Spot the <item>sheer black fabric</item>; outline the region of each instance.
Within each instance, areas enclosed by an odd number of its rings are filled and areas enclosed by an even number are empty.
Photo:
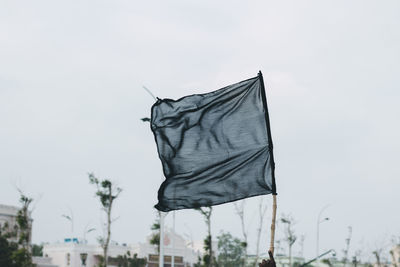
[[[186,96],[178,100],[160,99],[153,105],[151,117],[151,128],[154,134],[166,179],[162,184],[158,193],[158,203],[155,207],[161,211],[166,211],[215,205],[263,194],[275,193],[274,164],[268,113],[262,76],[261,73],[256,77],[231,85],[210,93]]]

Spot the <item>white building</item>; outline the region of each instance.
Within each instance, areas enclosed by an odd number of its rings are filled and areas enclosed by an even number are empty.
[[[65,239],[64,243],[60,243],[44,245],[43,250],[43,254],[44,258],[51,258],[51,263],[59,267],[78,267],[82,266],[93,267],[99,264],[101,256],[103,255],[103,249],[98,245],[92,245],[84,243],[79,243],[78,239]],[[124,255],[130,250],[128,246],[114,245],[110,244],[108,252],[109,257],[116,257],[120,255]]]
[[[198,261],[198,257],[201,257],[202,251],[196,248],[195,244],[191,241],[186,241],[182,236],[173,233],[170,229],[166,228],[164,238],[164,264],[166,267],[170,267],[172,262],[172,257],[174,257],[175,267],[192,266]],[[150,245],[150,237],[148,237],[145,243],[140,243],[136,245],[132,245],[132,252],[137,253],[139,257],[143,257],[147,258],[148,262],[148,267],[158,267],[158,263],[159,259],[157,250],[156,246]]]
[[[17,223],[17,218],[18,212],[20,208],[13,206],[6,205],[0,204],[0,229],[4,229],[2,228],[4,227],[8,229],[8,231],[12,231],[18,226]],[[18,235],[17,235],[10,238],[9,239],[10,242],[18,242]],[[29,238],[29,242],[30,244],[31,237],[31,233],[30,231]],[[30,219],[30,225],[32,226],[32,219]],[[33,228],[31,227],[30,227],[31,230]]]
[[[96,266],[100,261],[103,251],[100,245],[92,245],[80,242],[78,239],[65,239],[63,243],[49,244],[43,246],[43,255],[47,264],[59,267],[82,267],[80,266],[92,267]],[[192,267],[197,261],[199,256],[201,256],[201,251],[194,251],[194,245],[187,241],[179,235],[174,234],[166,229],[164,240],[164,267],[171,267],[172,257],[174,257],[175,267]],[[148,237],[145,243],[141,243],[130,245],[122,245],[110,244],[108,253],[109,257],[114,258],[125,255],[129,252],[132,255],[137,254],[137,258],[147,258],[147,267],[158,267],[158,262],[159,258],[156,246],[151,245],[149,241],[151,237]],[[112,266],[112,260],[110,260],[109,266]]]
[[[59,267],[56,265],[52,264],[51,260],[52,260],[51,258],[37,257],[33,256],[35,257],[32,257],[32,261],[36,266],[37,267]]]

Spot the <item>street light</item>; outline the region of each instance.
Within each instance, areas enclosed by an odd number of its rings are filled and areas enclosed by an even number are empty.
[[[334,258],[336,255],[336,251],[333,249],[331,249],[327,251],[320,255],[319,255],[315,258],[301,265],[300,266],[300,267],[304,267],[315,261],[324,256],[330,253],[331,253]]]
[[[63,214],[62,217],[68,220],[69,222],[70,220],[71,226],[71,231],[72,237],[70,238],[73,238],[74,232],[74,220],[72,210],[70,210],[70,212],[71,216],[70,216]]]
[[[327,217],[323,219],[318,221],[317,230],[317,255],[319,255],[319,225],[323,222],[327,221],[330,219]]]
[[[87,225],[84,230],[83,234],[83,238],[82,242],[87,243],[86,236],[86,234],[96,230],[95,228],[91,228],[88,230],[87,231],[88,226],[89,225]]]
[[[317,229],[316,246],[316,257],[320,256],[319,255],[319,227],[321,223],[329,220],[328,216],[322,219],[321,220],[321,216],[323,212],[323,211],[329,207],[329,205],[327,205],[323,207],[319,213],[317,223]]]

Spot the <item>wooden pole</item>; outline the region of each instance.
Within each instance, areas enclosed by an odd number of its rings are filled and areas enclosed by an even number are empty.
[[[270,246],[269,251],[271,251],[273,255],[274,253],[274,247],[275,233],[275,229],[276,215],[277,205],[276,194],[273,194],[273,211],[272,215],[271,232]]]

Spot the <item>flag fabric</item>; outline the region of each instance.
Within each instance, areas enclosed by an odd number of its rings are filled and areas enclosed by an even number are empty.
[[[158,203],[155,207],[161,211],[167,211],[216,205],[263,194],[276,194],[276,188],[275,184],[273,150],[268,112],[262,73],[255,77],[209,93],[186,96],[178,100],[166,99],[160,99],[152,106],[151,117],[151,128],[154,134],[159,156],[161,160],[165,179],[158,192]]]

